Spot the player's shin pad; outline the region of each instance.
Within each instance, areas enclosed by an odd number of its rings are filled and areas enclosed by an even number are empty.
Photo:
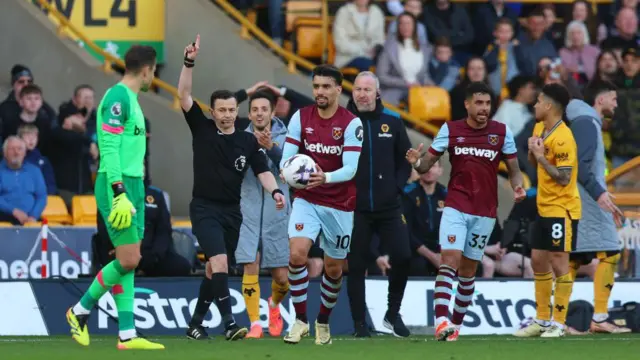
[[[611,291],[614,285],[616,267],[621,257],[620,253],[600,260],[597,266],[594,278],[594,314],[608,314],[608,307],[607,307]]]
[[[534,273],[534,281],[536,305],[536,320],[551,321],[551,299],[553,287],[553,274],[549,272],[547,273]]]
[[[573,278],[570,273],[568,273],[563,275],[556,278],[553,313],[553,320],[558,323],[564,325],[566,321],[567,313],[569,304],[569,300],[571,296],[573,284]]]

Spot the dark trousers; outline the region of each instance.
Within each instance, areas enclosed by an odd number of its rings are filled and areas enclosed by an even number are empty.
[[[354,227],[350,252],[348,256],[349,270],[349,275],[347,279],[347,288],[353,322],[364,322],[366,317],[365,311],[366,307],[365,298],[365,273],[368,263],[371,259],[371,240],[374,234],[378,235],[384,253],[388,254],[390,258],[391,270],[389,271],[388,310],[394,316],[399,312],[405,288],[407,283],[410,265],[411,252],[407,226],[399,207],[388,211],[374,212],[363,212],[355,211],[354,216]]]

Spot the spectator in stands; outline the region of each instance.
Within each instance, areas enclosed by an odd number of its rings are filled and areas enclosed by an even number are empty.
[[[518,63],[518,68],[522,74],[532,76],[536,74],[536,67],[540,59],[544,57],[555,58],[558,56],[555,48],[551,41],[545,36],[546,26],[545,18],[541,9],[536,9],[530,13],[527,19],[527,31],[520,33],[518,38],[519,42],[516,53],[516,59]]]
[[[556,21],[557,18],[555,5],[551,3],[546,3],[541,6],[544,17],[545,27],[545,35],[551,42],[554,46],[555,50],[561,48],[564,44],[564,38],[565,28],[564,24]]]
[[[94,136],[96,132],[96,106],[94,90],[88,85],[79,85],[74,91],[73,97],[67,102],[61,104],[59,110],[59,117],[62,125],[54,131],[53,142],[55,148],[49,156],[55,170],[56,180],[61,196],[65,201],[70,208],[73,195],[88,194],[93,192],[92,174],[91,165],[97,163],[98,150]]]
[[[460,73],[460,65],[453,58],[453,52],[450,41],[447,37],[440,37],[435,40],[434,54],[429,61],[428,65],[429,76],[437,87],[438,86],[450,92],[454,87]]]
[[[515,32],[519,29],[518,14],[510,8],[505,5],[505,0],[491,0],[490,3],[481,4],[477,9],[474,15],[473,20],[475,38],[474,43],[475,53],[482,53],[492,44],[497,37],[496,32],[501,30],[498,26],[498,22],[511,24],[511,38]]]
[[[598,57],[596,61],[596,68],[594,76],[592,81],[614,81],[618,73],[619,65],[616,56],[613,51],[609,50],[603,50]]]
[[[514,29],[510,19],[506,18],[501,18],[495,24],[495,28],[493,32],[494,39],[492,44],[489,44],[483,56],[487,66],[489,83],[495,95],[499,95],[501,100],[508,97],[507,85],[519,72],[515,55],[515,49],[518,45],[518,41],[513,39]]]
[[[26,151],[26,143],[18,137],[11,135],[3,143],[4,158],[0,164],[0,222],[10,222],[15,225],[22,225],[28,222],[34,222],[39,220],[47,202],[47,194],[45,182],[40,169],[33,165],[24,162]]]
[[[443,172],[442,164],[439,159],[427,173],[420,175],[418,185],[405,196],[403,205],[406,222],[409,228],[411,241],[414,252],[411,262],[411,276],[435,276],[440,263],[439,228],[447,192],[446,187],[437,181]]]
[[[640,37],[638,34],[638,15],[633,9],[625,7],[619,11],[616,17],[615,24],[616,28],[611,31],[611,36],[602,42],[601,46],[603,50],[613,50],[616,55],[616,57],[621,63],[621,54],[624,49],[635,48],[640,44]]]
[[[380,81],[380,90],[382,99],[387,102],[396,105],[408,97],[408,92],[411,87],[429,86],[434,84],[429,75],[428,66],[430,58],[430,48],[425,44],[421,44],[418,39],[415,16],[408,13],[403,13],[398,18],[399,28],[397,34],[388,38],[378,60],[376,71]]]
[[[553,60],[547,57],[543,57],[539,59],[538,68],[538,74],[537,85],[540,89],[545,85],[553,83],[558,83],[564,85],[567,89],[572,97],[572,98],[582,99],[582,95],[580,87],[569,71],[564,67],[559,58]]]
[[[17,135],[18,129],[21,125],[28,124],[33,124],[39,129],[39,135],[38,148],[46,157],[51,151],[51,145],[52,131],[57,125],[57,120],[54,113],[51,113],[44,108],[43,95],[41,88],[33,84],[29,84],[21,88],[19,95],[19,111],[11,116],[3,118],[3,138],[13,135]]]
[[[640,56],[639,52],[640,50],[631,48],[633,49],[626,49],[622,54],[622,64],[621,69],[615,81],[616,85],[621,89],[636,89],[640,88]]]
[[[370,3],[370,0],[354,0],[340,7],[333,22],[333,36],[336,49],[336,54],[334,65],[340,68],[347,67],[354,67],[361,71],[366,71],[375,64],[375,59],[385,40],[385,21],[384,14],[378,6]]]
[[[428,4],[423,13],[423,22],[427,27],[428,32],[433,38],[446,37],[450,40],[452,47],[454,56],[459,63],[465,62],[471,54],[471,49],[474,39],[474,30],[467,12],[464,7],[458,5],[450,2],[450,0],[437,0]]]
[[[141,244],[141,259],[137,269],[137,276],[147,276],[151,277],[164,276],[188,276],[191,272],[191,266],[189,261],[175,251],[173,244],[171,218],[169,210],[162,190],[156,187],[151,186],[147,177],[145,181],[146,192],[144,217],[145,221],[145,228],[144,237]],[[107,252],[109,258],[107,262],[113,259],[113,246],[109,238],[102,216],[98,215],[97,222],[97,235],[95,239],[98,251]],[[104,254],[98,258],[104,259]]]
[[[492,278],[497,274],[509,277],[514,277],[533,278],[533,270],[531,266],[531,259],[516,251],[514,249],[502,246],[503,231],[498,222],[496,222],[495,226],[487,245],[485,249],[485,255],[482,260],[482,278]]]
[[[471,82],[484,82],[488,84],[488,77],[486,64],[483,58],[474,56],[467,61],[465,68],[465,74],[463,80],[454,87],[450,93],[451,115],[451,120],[459,120],[467,117],[467,112],[464,105],[466,89]],[[495,111],[495,106],[492,106],[492,116]],[[493,94],[493,99],[495,99],[495,94]]]
[[[17,64],[12,67],[10,75],[12,86],[12,90],[4,101],[0,105],[0,125],[15,122],[18,118],[21,111],[21,107],[19,103],[19,96],[23,88],[28,85],[33,84],[34,77],[30,69],[22,65]],[[42,107],[46,114],[47,118],[56,119],[55,112],[51,106],[44,101]],[[14,131],[8,135],[16,135],[17,127],[12,127]],[[5,139],[7,133],[4,129],[1,134]]]
[[[607,36],[607,30],[605,24],[599,24],[598,19],[593,13],[591,9],[591,5],[585,0],[577,0],[572,5],[571,18],[565,20],[566,25],[574,21],[579,21],[586,25],[591,43],[593,45],[599,45]]]
[[[416,20],[417,32],[417,38],[421,46],[424,44],[428,46],[429,43],[428,36],[425,25],[417,20],[421,18],[422,12],[422,4],[420,0],[406,0],[404,7],[400,6],[401,11],[402,9],[405,11],[396,12],[392,11],[393,6],[390,6],[390,11],[393,15],[398,17],[404,13],[408,13],[414,16]],[[396,36],[398,26],[399,18],[397,18],[390,23],[388,27],[387,34],[387,38],[391,38]],[[387,2],[388,6],[392,2]]]
[[[596,65],[596,61],[600,53],[600,49],[596,46],[590,44],[590,38],[587,28],[584,23],[577,21],[573,21],[567,26],[565,39],[564,48],[560,49],[559,53],[563,66],[572,73],[580,86],[583,87],[586,83],[592,79],[595,73]]]
[[[609,130],[611,137],[611,146],[609,150],[611,157],[611,165],[615,168],[640,155],[640,87],[634,87],[636,88],[620,89],[617,93],[618,106],[609,125]],[[628,181],[617,181],[616,184],[622,184]]]
[[[25,163],[29,163],[37,167],[41,170],[49,196],[58,194],[55,178],[54,170],[48,158],[42,155],[38,149],[36,148],[38,143],[39,133],[38,128],[32,124],[24,124],[18,130],[18,136],[25,142],[26,150]]]
[[[508,86],[510,98],[503,100],[500,105],[494,117],[494,119],[505,124],[512,131],[514,138],[518,136],[529,122],[534,120],[530,107],[533,103],[535,99],[536,91],[532,77],[520,75],[515,77],[509,82]]]

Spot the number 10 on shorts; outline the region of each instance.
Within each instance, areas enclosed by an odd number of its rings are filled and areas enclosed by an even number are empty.
[[[336,249],[341,249],[345,250],[349,249],[350,243],[350,235],[346,235],[342,236],[338,235],[336,237]]]

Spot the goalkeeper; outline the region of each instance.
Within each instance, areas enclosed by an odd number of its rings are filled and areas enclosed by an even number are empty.
[[[150,46],[132,46],[125,56],[125,74],[121,82],[108,89],[97,109],[97,121],[98,143],[100,151],[100,164],[95,185],[95,193],[98,211],[105,221],[108,233],[116,252],[116,259],[102,268],[87,291],[78,303],[67,311],[66,317],[71,329],[72,338],[81,345],[88,346],[90,341],[87,325],[87,321],[91,310],[105,293],[111,289],[118,310],[119,332],[117,348],[121,350],[136,349],[150,350],[155,349],[164,349],[164,345],[153,343],[137,336],[134,324],[134,272],[140,260],[140,242],[144,234],[145,190],[143,182],[144,172],[143,160],[146,148],[146,133],[144,116],[137,99],[139,91],[147,91],[153,81],[156,64],[156,51]]]

